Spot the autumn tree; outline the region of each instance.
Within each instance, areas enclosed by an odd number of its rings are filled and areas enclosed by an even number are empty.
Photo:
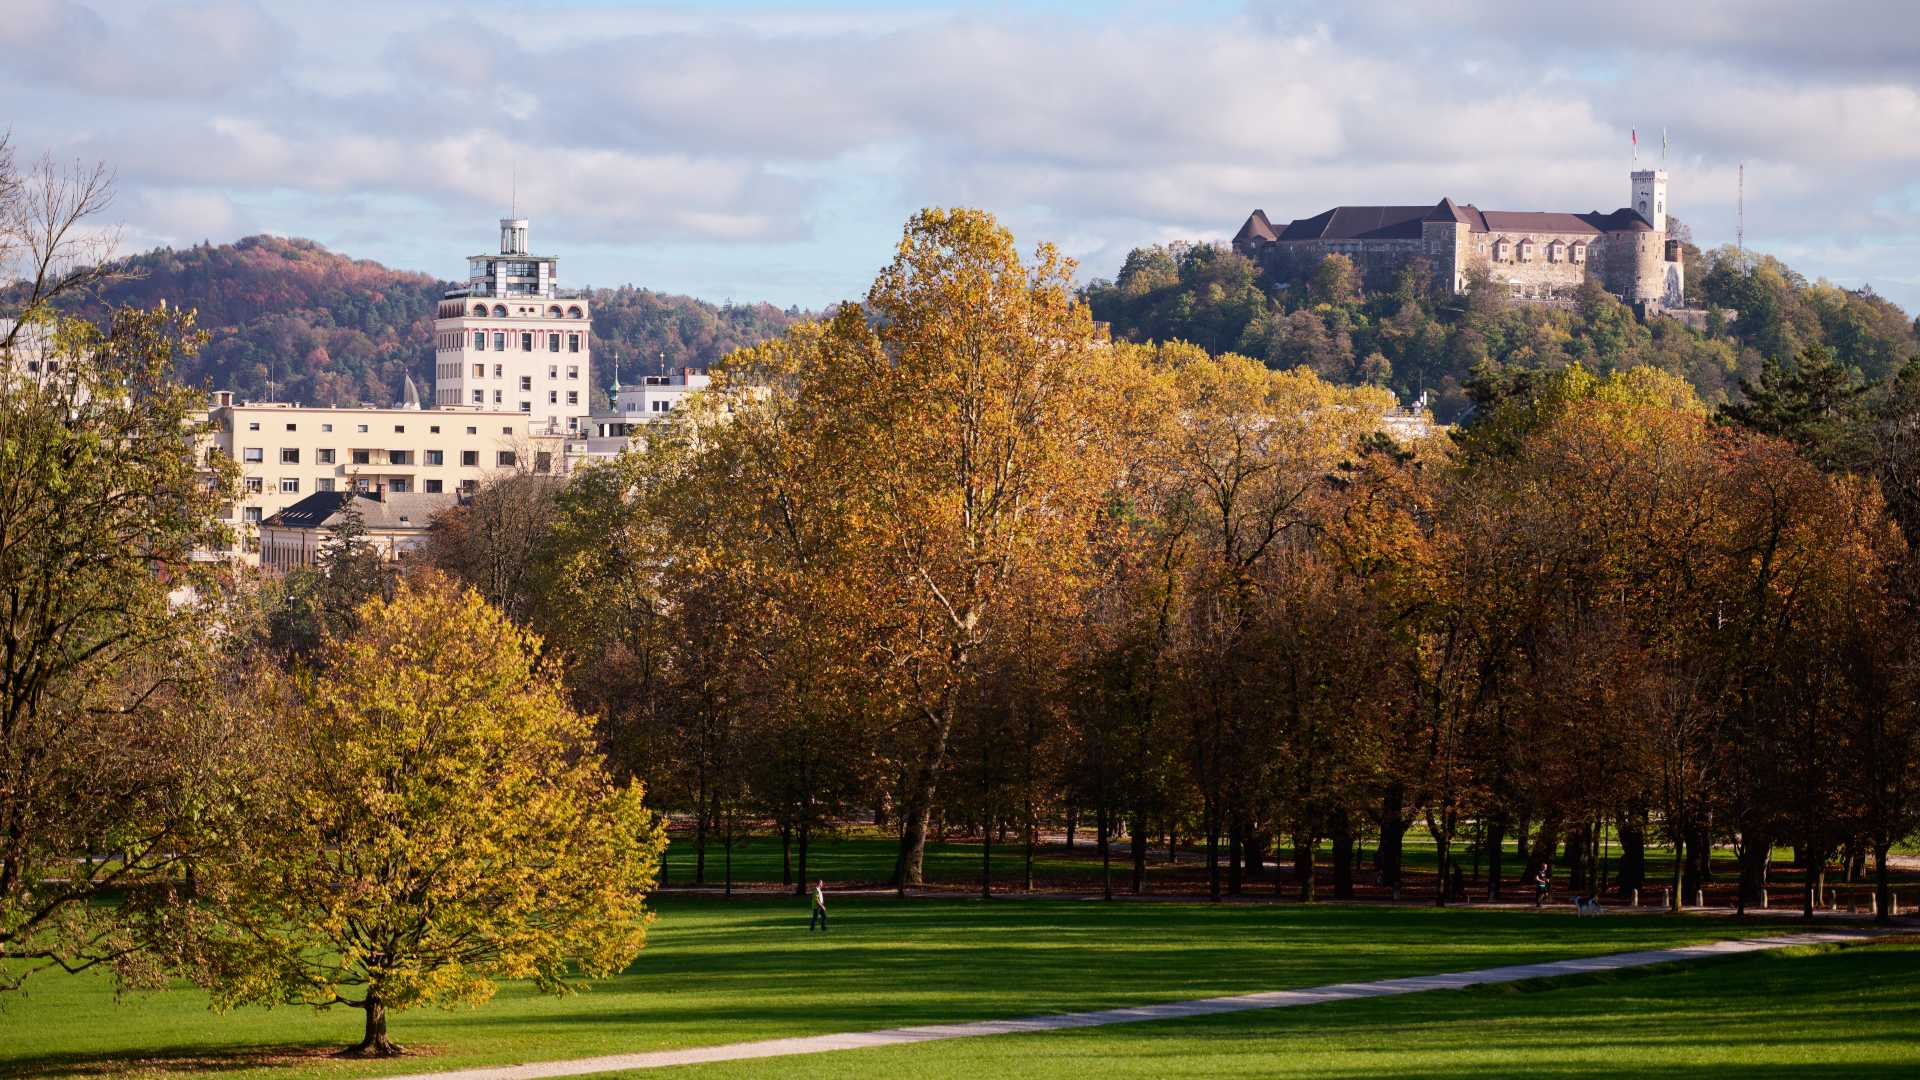
[[[643,946],[649,915],[644,907],[665,843],[659,819],[643,807],[639,786],[615,783],[594,744],[591,720],[568,707],[557,674],[537,661],[540,642],[473,593],[428,575],[366,604],[355,634],[329,640],[319,666],[290,680],[284,690],[286,754],[280,812],[237,839],[208,893],[221,922],[206,942],[204,977],[220,1005],[285,1002],[357,1008],[365,1014],[365,1037],[348,1056],[389,1056],[403,1052],[387,1035],[388,1012],[426,1004],[480,1003],[491,996],[499,978],[527,978],[545,991],[562,992],[625,967]]]
[[[0,342],[0,911],[0,962],[0,990],[15,987],[32,971],[52,965],[69,971],[110,963],[135,982],[156,976],[142,947],[170,934],[178,909],[174,880],[197,854],[218,844],[241,807],[232,778],[244,769],[244,744],[222,739],[223,711],[211,697],[222,656],[221,574],[193,557],[196,549],[221,546],[236,484],[230,462],[204,455],[208,434],[195,395],[171,379],[177,360],[198,343],[189,314],[121,310],[106,327],[55,317],[43,306],[27,314]]]
[[[797,331],[787,339],[799,400],[811,407],[804,439],[832,449],[847,487],[834,514],[842,530],[833,543],[867,568],[854,576],[871,586],[869,623],[889,628],[886,641],[874,643],[899,706],[902,831],[894,878],[901,886],[920,883],[927,833],[954,726],[975,695],[984,642],[1016,570],[1033,563],[1069,564],[1080,546],[1097,484],[1086,479],[1101,450],[1099,401],[1091,387],[1100,368],[1093,323],[1070,289],[1071,265],[1045,244],[1023,265],[1010,234],[984,212],[925,210],[910,220],[893,262],[876,280],[864,305],[847,305],[825,326]]]

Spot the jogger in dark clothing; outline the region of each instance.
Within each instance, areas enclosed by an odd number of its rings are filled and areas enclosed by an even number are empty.
[[[813,904],[809,927],[809,933],[817,927],[823,933],[827,931],[827,913],[824,898],[824,880],[818,880],[813,893]]]

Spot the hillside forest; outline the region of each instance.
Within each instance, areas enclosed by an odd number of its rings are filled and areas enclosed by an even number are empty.
[[[192,387],[230,389],[243,399],[284,400],[320,405],[395,404],[401,400],[404,374],[409,373],[429,393],[433,377],[432,326],[436,301],[453,283],[341,255],[311,241],[259,235],[228,244],[159,249],[120,260],[112,276],[75,310],[96,319],[123,305],[151,309],[163,300],[170,306],[193,309],[210,336],[205,348],[183,364],[179,376]],[[588,290],[594,306],[593,382],[596,406],[615,369],[628,382],[643,374],[688,367],[705,368],[733,350],[775,336],[800,316],[765,304],[721,305],[629,286]]]
[[[1486,394],[1473,387],[1531,372],[1557,370],[1575,362],[1601,375],[1644,365],[1684,378],[1709,408],[1740,400],[1740,382],[1759,379],[1766,358],[1791,360],[1820,345],[1856,383],[1880,383],[1920,350],[1920,321],[1866,287],[1854,291],[1807,279],[1774,257],[1722,247],[1705,252],[1689,242],[1684,245],[1690,306],[1707,311],[1704,329],[1696,330],[1671,317],[1640,322],[1629,308],[1591,280],[1570,305],[1512,302],[1499,288],[1473,288],[1463,297],[1437,292],[1430,272],[1415,263],[1386,292],[1364,293],[1350,261],[1332,255],[1302,287],[1285,288],[1267,280],[1253,261],[1228,249],[1193,243],[1134,248],[1115,279],[1094,281],[1084,290],[1095,318],[1108,324],[1114,338],[1137,342],[1186,340],[1213,352],[1238,352],[1282,370],[1305,366],[1331,382],[1385,386],[1405,401],[1426,393],[1437,421],[1454,422]]]

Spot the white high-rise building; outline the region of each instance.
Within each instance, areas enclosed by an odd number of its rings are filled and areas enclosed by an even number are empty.
[[[585,436],[590,413],[591,325],[589,301],[583,293],[557,287],[557,257],[529,254],[527,219],[501,219],[499,253],[470,256],[468,286],[445,293],[436,320],[436,404],[528,413],[532,433]]]

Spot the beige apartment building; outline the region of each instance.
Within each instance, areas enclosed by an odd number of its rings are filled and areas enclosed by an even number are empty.
[[[561,469],[562,438],[534,432],[526,412],[452,407],[429,410],[417,408],[311,407],[275,402],[235,402],[230,392],[217,392],[211,401],[209,454],[227,454],[239,465],[241,492],[234,510],[235,551],[253,562],[259,553],[259,523],[314,493],[351,491],[444,496],[476,489],[491,475],[517,470],[551,473]]]

